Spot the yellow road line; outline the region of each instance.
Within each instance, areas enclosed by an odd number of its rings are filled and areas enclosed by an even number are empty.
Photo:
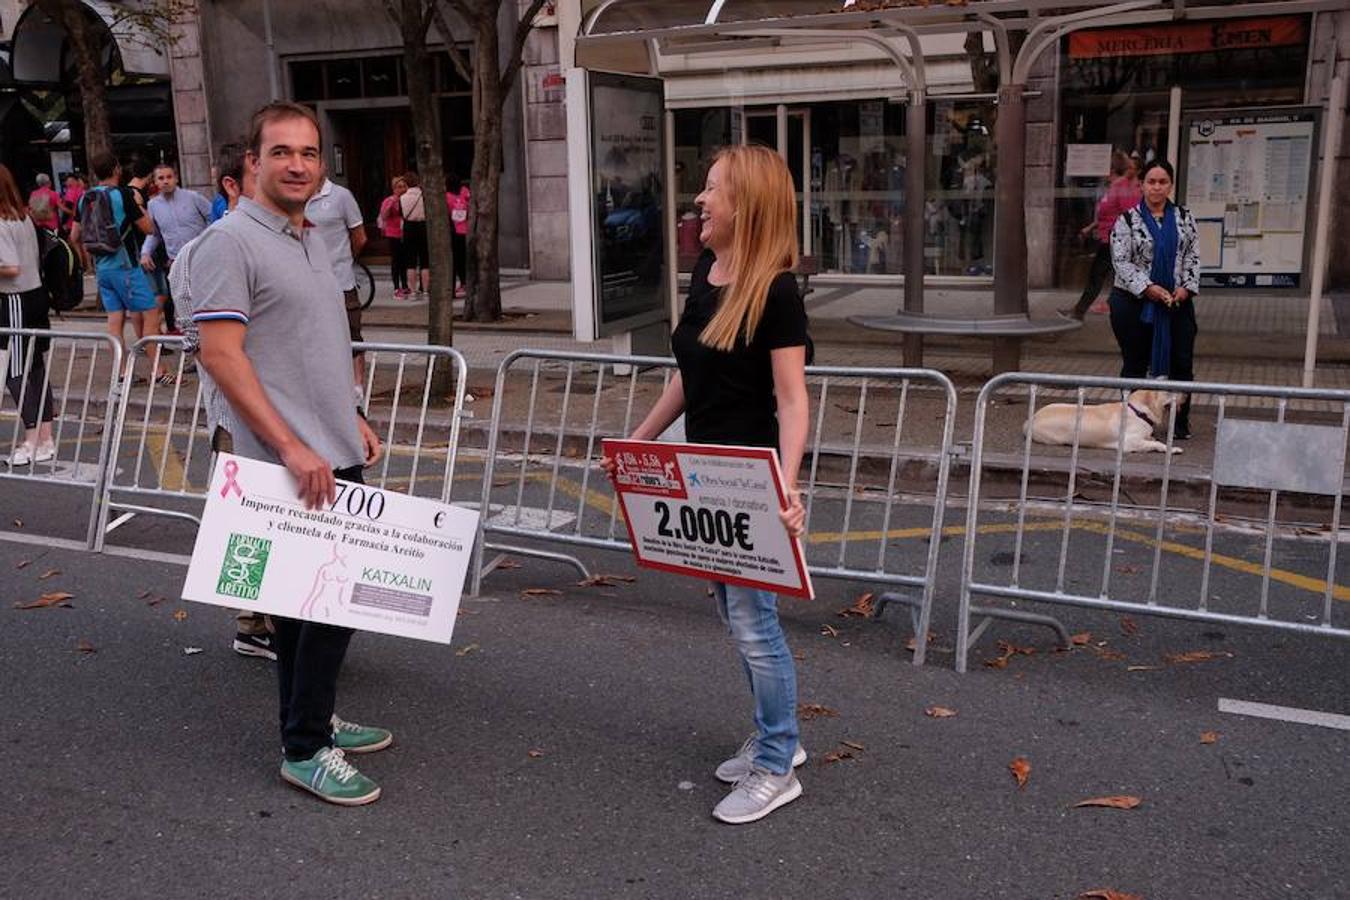
[[[146,446],[152,467],[158,467],[162,458],[163,470],[159,472],[159,487],[164,490],[174,491],[193,490],[188,480],[181,456],[176,448],[169,444],[167,456],[164,451],[166,445],[164,435],[151,431],[146,437]]]

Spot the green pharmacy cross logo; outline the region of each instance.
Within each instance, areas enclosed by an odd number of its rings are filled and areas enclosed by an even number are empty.
[[[234,533],[229,538],[216,590],[216,594],[243,600],[254,600],[258,598],[272,542],[267,539]]]

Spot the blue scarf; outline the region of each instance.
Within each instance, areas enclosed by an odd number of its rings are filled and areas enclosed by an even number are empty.
[[[1141,199],[1137,208],[1152,239],[1154,247],[1149,280],[1171,292],[1175,289],[1175,267],[1178,248],[1178,231],[1175,207],[1170,201],[1166,203],[1163,220],[1160,225],[1154,218],[1145,201]],[[1140,320],[1153,326],[1153,337],[1150,369],[1153,377],[1168,377],[1170,373],[1172,308],[1153,301],[1145,300]]]

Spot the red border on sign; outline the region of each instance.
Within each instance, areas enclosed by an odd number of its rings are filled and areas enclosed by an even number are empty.
[[[700,569],[644,559],[639,551],[629,519],[625,498],[626,493],[648,494],[653,493],[639,488],[621,488],[610,479],[619,500],[634,557],[639,566],[670,573],[764,590],[805,599],[814,599],[813,585],[806,567],[800,538],[792,538],[791,543],[799,587],[793,588],[720,573],[713,574]],[[786,494],[777,452],[771,448],[757,447],[602,439],[602,453],[612,459],[615,453],[630,450],[638,452],[658,452],[662,454],[693,453],[702,455],[765,460],[769,462],[774,487],[778,500],[779,509],[786,508]]]

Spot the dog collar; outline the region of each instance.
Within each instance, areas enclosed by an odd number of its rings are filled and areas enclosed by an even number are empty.
[[[1127,402],[1127,405],[1130,411],[1144,421],[1152,428],[1156,428],[1157,424],[1148,414],[1136,407],[1131,403]]]

